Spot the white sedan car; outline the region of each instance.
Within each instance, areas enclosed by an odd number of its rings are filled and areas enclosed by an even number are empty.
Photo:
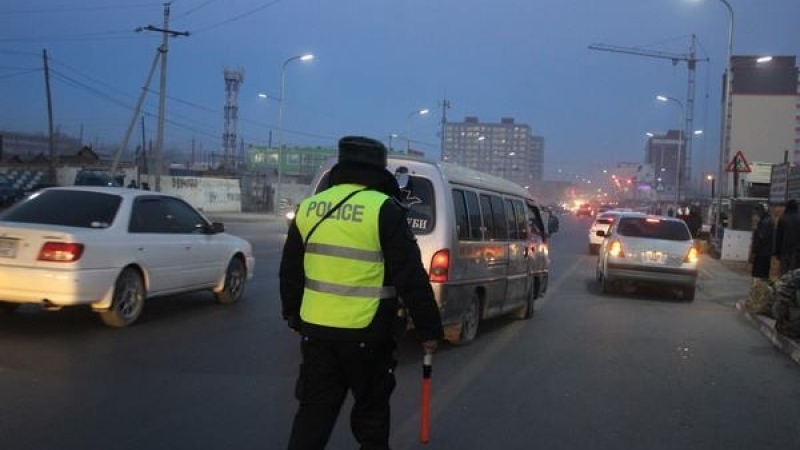
[[[14,311],[20,304],[33,303],[52,309],[75,305],[90,305],[110,327],[124,327],[133,323],[141,315],[145,298],[203,290],[212,290],[220,304],[234,303],[242,297],[246,280],[252,277],[255,262],[250,243],[244,239],[225,233],[223,223],[212,223],[193,207],[178,197],[155,192],[114,187],[86,187],[49,188],[37,192],[0,215],[0,311]]]
[[[597,234],[605,238],[599,252],[596,269],[596,277],[603,293],[611,292],[619,283],[638,283],[659,285],[680,289],[684,300],[690,301],[694,300],[698,273],[698,252],[687,226],[681,219],[630,212],[632,213],[621,213],[607,232],[600,230]]]

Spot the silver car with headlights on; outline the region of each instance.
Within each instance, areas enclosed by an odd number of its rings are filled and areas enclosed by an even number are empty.
[[[683,300],[692,301],[695,295],[699,254],[686,224],[680,219],[662,216],[655,216],[632,212],[620,214],[608,231],[598,230],[597,235],[605,238],[599,251],[596,269],[596,277],[602,292],[609,293],[624,283],[659,285],[681,290]]]

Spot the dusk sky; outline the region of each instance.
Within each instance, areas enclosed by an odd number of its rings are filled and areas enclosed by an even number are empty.
[[[697,57],[710,60],[698,63],[694,128],[705,132],[693,142],[693,179],[701,172],[715,171],[719,145],[721,78],[725,67],[729,14],[721,0],[176,0],[172,3],[170,29],[192,33],[169,41],[166,146],[188,148],[193,137],[203,152],[220,152],[225,95],[222,69],[244,68],[245,74],[239,97],[239,139],[265,146],[278,121],[278,101],[258,97],[258,93],[279,97],[281,65],[288,58],[310,52],[316,57],[310,62],[293,61],[286,68],[284,121],[286,145],[333,146],[342,134],[362,134],[386,140],[391,133],[406,134],[431,158],[438,159],[442,99],[449,100],[448,120],[461,121],[469,115],[491,123],[510,116],[545,138],[545,174],[547,179],[565,179],[574,174],[592,176],[619,162],[642,162],[646,132],[678,128],[681,112],[676,105],[656,101],[657,93],[687,100],[687,65],[654,58],[589,50],[588,45],[597,43],[687,55],[693,33],[697,38]],[[6,0],[0,10],[0,130],[47,132],[47,115],[42,66],[42,49],[51,55],[51,79],[55,124],[63,132],[77,137],[83,129],[84,142],[110,145],[121,141],[161,38],[160,33],[133,31],[138,27],[163,25],[163,4],[149,0]],[[800,55],[800,0],[728,0],[735,12],[734,55]],[[147,137],[155,139],[158,82],[157,71],[145,103]],[[432,110],[429,116],[408,116],[423,107]],[[141,140],[138,125],[130,149]]]

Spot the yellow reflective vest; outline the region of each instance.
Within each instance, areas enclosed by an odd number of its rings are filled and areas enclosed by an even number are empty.
[[[394,288],[383,286],[384,276],[384,261],[379,238],[379,210],[389,196],[373,190],[365,190],[355,194],[319,225],[306,243],[304,262],[305,286],[300,315],[304,322],[329,327],[353,329],[365,328],[371,323],[378,309],[380,299],[395,297]],[[295,222],[304,241],[313,227],[335,206],[350,193],[363,189],[363,185],[343,184],[334,186],[302,202],[297,211]]]

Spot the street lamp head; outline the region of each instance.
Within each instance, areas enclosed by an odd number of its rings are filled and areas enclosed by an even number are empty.
[[[314,59],[314,55],[312,54],[305,54],[301,56],[298,58],[302,61],[308,61]]]
[[[657,94],[656,99],[663,102],[666,102],[670,99],[666,96],[662,95],[658,95]]]
[[[756,59],[756,63],[760,64],[765,63],[772,61],[773,57],[771,56],[764,56]]]
[[[430,112],[429,109],[423,109],[419,111],[418,114],[422,115],[426,115],[427,114]]]

